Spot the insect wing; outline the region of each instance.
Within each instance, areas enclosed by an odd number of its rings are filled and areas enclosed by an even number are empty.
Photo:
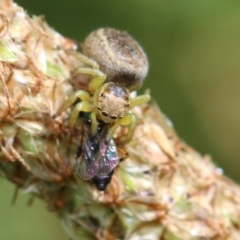
[[[102,138],[99,143],[99,152],[96,153],[95,158],[95,162],[98,166],[98,168],[95,168],[95,175],[99,177],[103,177],[109,174],[117,165],[120,159],[119,154],[117,148],[113,139],[106,140],[105,138]]]
[[[88,138],[84,141],[86,142],[82,141],[81,145],[78,148],[76,159],[76,170],[80,177],[85,180],[89,180],[93,178],[95,175],[95,169],[94,165],[95,161],[95,153],[94,155],[95,144],[91,142],[89,138]]]
[[[110,140],[106,135],[105,129],[101,126],[99,127],[98,132],[94,135],[89,134],[89,127],[86,123],[84,126],[80,140],[80,144],[78,147],[76,159],[76,169],[80,177],[85,180],[90,180],[96,176],[101,178],[105,177],[111,173],[117,165],[120,159],[120,154],[119,156],[118,149],[114,141],[111,137]]]

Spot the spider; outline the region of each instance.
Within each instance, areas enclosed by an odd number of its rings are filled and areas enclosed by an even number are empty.
[[[148,70],[148,62],[147,57],[140,45],[125,32],[120,31],[110,28],[103,28],[92,32],[86,39],[83,45],[83,54],[79,54],[78,57],[81,61],[91,67],[78,68],[75,72],[73,78],[80,74],[86,74],[91,76],[92,78],[88,85],[88,91],[82,90],[78,90],[71,95],[63,104],[58,111],[59,114],[64,111],[75,103],[79,99],[80,101],[75,106],[71,114],[69,126],[73,128],[77,121],[80,112],[91,112],[91,119],[92,125],[91,129],[93,135],[97,132],[98,119],[111,125],[109,132],[109,137],[113,135],[118,126],[128,126],[128,132],[121,138],[120,143],[125,144],[131,140],[138,122],[136,115],[129,110],[135,106],[143,104],[150,100],[150,95],[146,94],[134,97],[130,97],[130,91],[135,90],[142,86],[143,81],[147,74]]]

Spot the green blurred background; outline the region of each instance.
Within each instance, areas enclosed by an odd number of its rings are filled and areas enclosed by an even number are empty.
[[[151,0],[146,1],[128,0],[114,1],[72,0],[17,0],[17,3],[26,9],[30,15],[45,15],[48,22],[51,26],[64,35],[82,42],[86,35],[94,29],[107,26],[127,31],[141,43],[148,55],[150,63],[150,71],[144,87],[151,89],[152,95],[157,101],[160,107],[172,121],[180,137],[202,154],[210,154],[216,163],[223,168],[225,173],[236,181],[240,182],[239,168],[240,164],[240,120],[240,66],[240,1],[182,0],[163,1]],[[31,239],[57,240],[67,239],[56,217],[44,210],[44,204],[36,201],[32,208],[26,207],[27,196],[20,196],[15,206],[10,205],[14,187],[2,180],[1,185],[2,196],[0,200],[0,240]]]

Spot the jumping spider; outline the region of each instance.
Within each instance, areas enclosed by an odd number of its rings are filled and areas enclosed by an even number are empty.
[[[83,45],[83,54],[78,55],[80,60],[91,67],[86,67],[77,69],[73,77],[82,74],[89,74],[92,78],[88,85],[88,91],[78,90],[72,94],[69,98],[61,107],[58,112],[59,114],[75,103],[77,99],[81,100],[74,108],[71,114],[70,121],[70,127],[74,128],[80,112],[91,112],[92,134],[96,133],[98,124],[97,119],[110,124],[109,136],[112,136],[118,126],[127,126],[128,130],[127,134],[120,141],[123,145],[130,141],[137,125],[137,117],[130,110],[132,107],[146,103],[150,100],[150,95],[146,94],[131,98],[129,92],[137,89],[142,85],[143,81],[147,74],[148,70],[148,62],[147,57],[140,45],[126,33],[110,28],[102,28],[91,33],[86,39]]]

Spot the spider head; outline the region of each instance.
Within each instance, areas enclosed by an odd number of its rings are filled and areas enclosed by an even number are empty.
[[[96,106],[98,113],[98,118],[107,123],[113,122],[114,121],[118,119],[122,119],[124,116],[126,112],[128,112],[130,104],[130,95],[128,89],[124,87],[117,83],[111,82],[109,82],[104,84],[95,92],[94,97],[94,105]]]

